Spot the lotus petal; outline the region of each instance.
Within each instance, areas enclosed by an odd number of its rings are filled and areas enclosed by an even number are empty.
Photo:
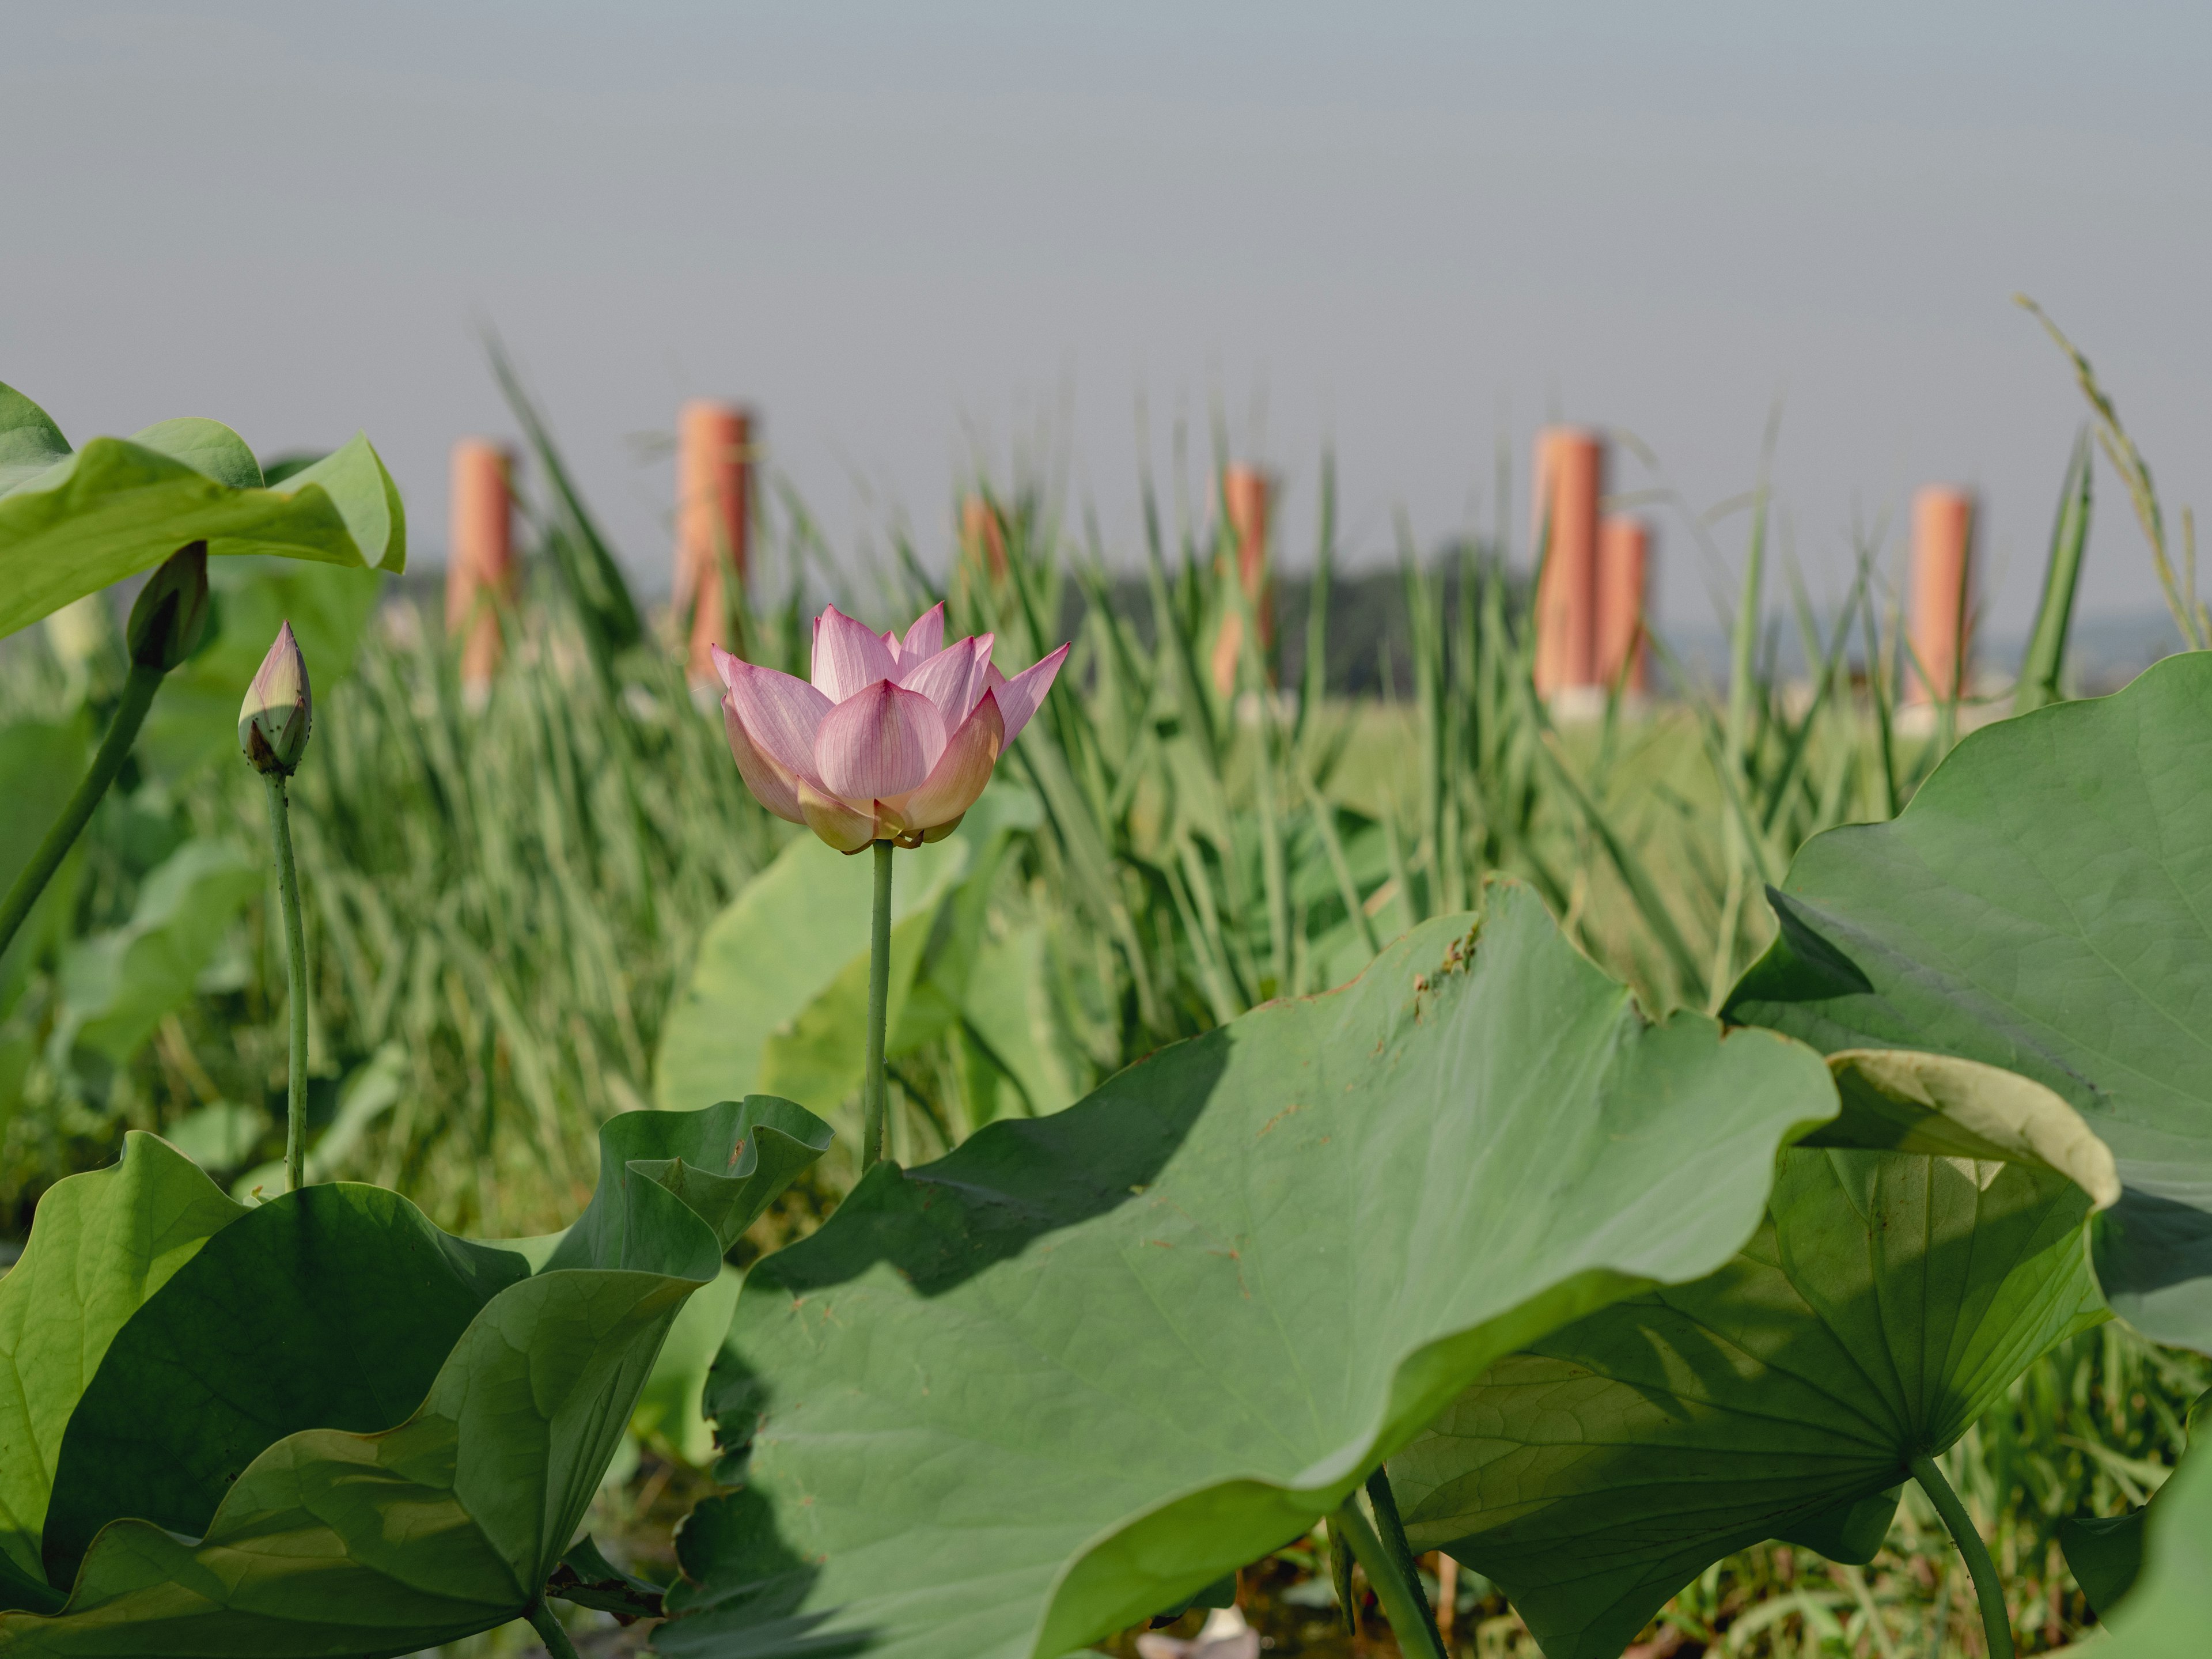
[[[903,801],[884,803],[896,808],[907,830],[926,832],[956,822],[973,805],[988,782],[1003,745],[1004,722],[993,694],[987,693],[949,741],[927,780]]]
[[[1039,662],[1012,678],[1003,678],[994,665],[989,672],[989,688],[996,699],[1005,724],[1005,744],[1010,746],[1040,706],[1071,647],[1065,643]]]
[[[872,810],[860,812],[847,803],[825,793],[802,780],[798,786],[798,796],[805,824],[818,838],[842,853],[856,853],[878,838],[876,818]]]
[[[834,704],[818,690],[791,676],[747,663],[714,646],[716,667],[729,691],[729,706],[756,747],[788,774],[819,781],[813,753],[818,730]]]
[[[897,659],[885,639],[830,605],[817,618],[814,635],[811,678],[813,685],[835,702],[842,702],[872,684],[897,678]]]
[[[851,805],[903,794],[922,784],[946,745],[945,718],[928,698],[882,680],[841,702],[823,718],[814,740],[814,774],[829,792]]]
[[[898,647],[897,657],[902,668],[910,667],[936,655],[944,648],[945,607],[942,601],[911,623]]]
[[[957,726],[971,713],[984,693],[993,635],[988,635],[963,639],[921,662],[902,668],[898,684],[928,698],[942,712],[949,730]]]
[[[742,780],[757,799],[775,815],[797,823],[806,822],[799,798],[797,775],[780,765],[753,743],[735,708],[732,696],[726,693],[722,700],[727,741]]]

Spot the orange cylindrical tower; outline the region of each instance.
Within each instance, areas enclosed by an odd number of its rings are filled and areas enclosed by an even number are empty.
[[[1274,635],[1272,584],[1268,576],[1267,543],[1271,482],[1265,471],[1249,465],[1231,465],[1224,470],[1221,483],[1223,508],[1233,548],[1237,580],[1255,614],[1263,653],[1272,649]],[[1212,670],[1217,689],[1225,696],[1233,690],[1243,644],[1241,618],[1233,611],[1224,618],[1213,650]]]
[[[1649,649],[1645,618],[1649,586],[1649,528],[1642,519],[1628,514],[1609,514],[1601,520],[1597,546],[1595,662],[1597,682],[1608,689],[1619,683],[1628,693],[1640,695],[1647,691]]]
[[[1953,486],[1929,486],[1916,491],[1912,504],[1912,533],[1908,635],[1912,660],[1907,665],[1907,702],[1950,702],[1965,692],[1971,657],[1972,602],[1972,547],[1975,501],[1971,492]]]
[[[694,684],[714,680],[711,645],[743,653],[731,622],[731,599],[744,590],[750,555],[751,416],[749,411],[727,403],[698,398],[687,403],[679,415],[674,601],[679,622],[690,612],[688,670]],[[734,590],[725,589],[725,580],[735,582]]]
[[[1596,572],[1599,504],[1603,483],[1604,447],[1597,434],[1578,428],[1553,427],[1538,432],[1534,460],[1533,544],[1542,563],[1536,603],[1535,686],[1540,696],[1596,684]]]
[[[479,693],[488,688],[503,654],[501,610],[511,597],[514,585],[512,453],[499,443],[480,438],[465,438],[454,444],[451,454],[450,530],[445,616],[449,635],[461,635],[461,678],[465,687]]]
[[[981,494],[970,493],[962,499],[960,544],[963,558],[973,567],[986,574],[993,585],[1003,581],[1007,574],[1006,538],[1000,515],[989,500]]]

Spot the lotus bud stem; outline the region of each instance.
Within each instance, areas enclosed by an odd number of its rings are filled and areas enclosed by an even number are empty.
[[[250,686],[241,706],[239,727],[241,748],[247,762],[263,775],[285,933],[289,1024],[286,1164],[289,1191],[297,1192],[305,1183],[305,1093],[307,1036],[307,982],[299,886],[289,819],[288,780],[305,752],[311,723],[312,701],[305,659],[286,621]]]
[[[156,570],[142,589],[131,614],[125,636],[132,665],[107,732],[88,774],[0,902],[0,952],[5,951],[127,758],[164,674],[191,655],[204,632],[208,608],[205,542],[187,544]]]

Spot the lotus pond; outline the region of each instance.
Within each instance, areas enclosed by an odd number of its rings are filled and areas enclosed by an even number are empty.
[[[1248,626],[1233,686],[1216,685],[1207,653],[1244,600],[1198,514],[1146,510],[1151,538],[1129,575],[1019,481],[986,493],[1006,556],[935,575],[904,550],[857,584],[787,493],[713,686],[691,688],[509,373],[533,468],[528,582],[501,611],[507,664],[483,697],[410,597],[404,506],[369,442],[286,462],[203,420],[71,446],[29,398],[0,389],[0,1200],[21,1249],[0,1291],[0,1654],[319,1656],[512,1651],[1047,1659],[1063,1654],[1695,1655],[2200,1652],[2212,1468],[2188,1449],[2212,1346],[2212,652],[2184,650],[2106,697],[2069,697],[2063,647],[2091,501],[2087,439],[2065,475],[2036,651],[2003,701],[1897,718],[1905,669],[1869,548],[1840,606],[1799,612],[1810,678],[1786,689],[1768,652],[1763,506],[1742,560],[1729,687],[1563,728],[1533,693],[1523,586],[1498,545],[1406,546],[1388,580],[1341,574],[1329,487],[1283,654]],[[1338,629],[1380,605],[1379,697],[1350,696]],[[2130,489],[2149,482],[2106,400],[2095,434]],[[2177,583],[2177,626],[2201,647],[2205,613]]]

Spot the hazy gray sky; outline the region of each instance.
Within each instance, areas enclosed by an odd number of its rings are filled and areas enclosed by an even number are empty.
[[[2000,628],[2025,617],[2079,400],[2061,360],[2008,296],[2033,292],[2091,352],[2178,507],[2212,499],[2205,271],[2212,264],[2212,8],[2179,4],[1377,3],[631,3],[123,4],[10,0],[0,73],[0,377],[45,404],[75,440],[188,412],[226,419],[264,450],[332,442],[366,427],[402,481],[422,554],[443,549],[446,446],[462,433],[509,429],[471,331],[489,318],[518,353],[626,554],[657,578],[665,568],[670,467],[638,459],[631,434],[668,428],[684,395],[735,395],[759,406],[771,449],[842,541],[900,511],[941,556],[955,476],[981,446],[997,460],[1072,388],[1073,474],[1122,558],[1137,550],[1135,402],[1149,398],[1158,459],[1175,411],[1225,408],[1235,443],[1283,471],[1292,562],[1310,558],[1316,456],[1333,434],[1355,542],[1377,553],[1401,504],[1425,540],[1489,513],[1494,445],[1553,415],[1636,431],[1700,506],[1747,487],[1770,406],[1783,400],[1777,491],[1816,590],[1838,583],[1851,529],[1931,478],[1982,487]],[[2155,603],[2142,543],[2105,477],[2085,604],[2111,612]],[[1662,520],[1666,614],[1703,623],[1706,571],[1688,536]],[[1620,455],[1615,488],[1649,482]]]

